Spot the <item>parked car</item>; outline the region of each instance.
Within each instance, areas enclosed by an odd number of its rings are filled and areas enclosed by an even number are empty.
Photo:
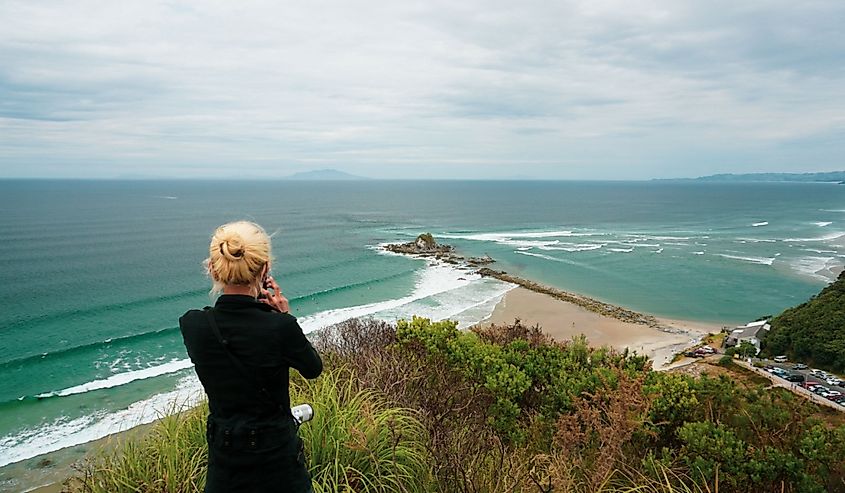
[[[802,363],[798,363],[792,366],[792,368],[795,370],[803,370],[808,368],[808,366]]]
[[[786,355],[780,355],[774,357],[774,361],[777,362],[782,363],[788,361],[788,359]]]
[[[792,382],[803,382],[805,381],[805,377],[803,375],[799,374],[789,374],[785,376],[785,380]]]
[[[843,382],[843,381],[836,377],[831,377],[826,380],[826,381],[829,385],[836,386],[841,386]]]

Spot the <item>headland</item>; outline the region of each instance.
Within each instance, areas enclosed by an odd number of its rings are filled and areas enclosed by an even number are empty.
[[[608,346],[620,351],[626,350],[651,357],[655,371],[670,368],[675,355],[698,341],[707,334],[721,331],[721,325],[660,318],[601,301],[584,295],[563,290],[488,267],[496,261],[489,257],[467,257],[460,254],[450,245],[438,244],[430,233],[423,233],[413,242],[383,245],[384,250],[420,258],[431,259],[476,270],[477,274],[512,284],[516,287],[505,294],[492,313],[482,324],[508,324],[517,319],[528,325],[539,324],[543,331],[557,340],[566,341],[583,334],[591,346]]]

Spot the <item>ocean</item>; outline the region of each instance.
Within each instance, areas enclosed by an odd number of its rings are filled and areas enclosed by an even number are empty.
[[[179,405],[190,405],[199,389],[182,344],[176,321],[185,310],[211,304],[209,281],[202,268],[211,232],[222,223],[242,219],[257,221],[273,234],[274,273],[306,332],[356,315],[392,320],[417,314],[437,319],[452,318],[467,326],[486,318],[511,285],[454,268],[380,251],[379,244],[410,241],[423,231],[469,255],[490,255],[498,261],[493,268],[657,316],[732,325],[775,313],[809,299],[836,276],[845,261],[845,186],[830,184],[764,183],[733,184],[650,182],[411,181],[300,182],[287,181],[146,181],[4,180],[0,188],[0,467],[100,437],[152,419]],[[17,484],[0,470],[0,490]]]

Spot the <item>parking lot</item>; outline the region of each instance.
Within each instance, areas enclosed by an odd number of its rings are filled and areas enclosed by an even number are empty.
[[[803,382],[797,381],[791,382],[808,390],[817,396],[822,397],[845,408],[845,382],[842,382],[837,376],[807,367],[799,363],[790,363],[792,362],[779,363],[768,360],[760,360],[764,365],[763,369],[785,383],[790,383],[790,375],[799,375],[803,378]],[[793,377],[792,380],[799,380]]]

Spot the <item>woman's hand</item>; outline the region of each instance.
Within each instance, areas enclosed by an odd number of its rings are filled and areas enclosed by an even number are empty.
[[[267,304],[280,313],[289,313],[290,309],[289,302],[282,294],[280,288],[272,276],[268,276],[263,286],[259,287],[264,298],[259,298],[260,302]],[[268,290],[272,288],[272,292]]]

